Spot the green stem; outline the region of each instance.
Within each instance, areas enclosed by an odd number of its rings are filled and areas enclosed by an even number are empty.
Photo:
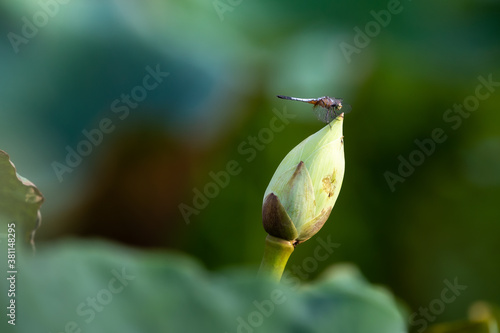
[[[262,261],[260,267],[259,271],[259,275],[265,275],[276,281],[280,280],[285,268],[287,262],[291,254],[294,250],[294,247],[290,241],[287,241],[268,235],[266,239],[264,253]]]

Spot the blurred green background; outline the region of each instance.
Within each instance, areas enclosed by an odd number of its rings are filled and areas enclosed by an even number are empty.
[[[471,113],[450,115],[454,105],[474,100],[480,76],[500,83],[500,2],[492,0],[443,2],[401,1],[396,12],[378,24],[374,17],[392,1],[163,1],[92,1],[74,0],[48,8],[37,1],[3,0],[0,4],[0,148],[8,152],[21,174],[35,183],[45,196],[43,224],[36,237],[40,246],[65,237],[103,237],[135,247],[167,248],[194,256],[211,270],[241,266],[258,268],[266,235],[261,225],[262,195],[279,163],[289,150],[324,125],[316,120],[308,105],[276,99],[277,94],[300,97],[341,96],[354,110],[346,116],[344,125],[346,169],[343,187],[331,217],[317,237],[329,237],[340,245],[333,255],[305,280],[311,280],[333,262],[355,262],[371,282],[385,284],[414,311],[440,296],[445,278],[469,286],[435,321],[443,321],[465,317],[467,307],[475,300],[500,301],[499,235],[500,231],[500,87],[479,90],[488,94]],[[385,172],[397,174],[401,156],[407,160],[418,148],[414,140],[426,141],[440,127],[447,137],[403,181],[389,186]],[[192,206],[196,191],[213,182],[210,173],[221,173],[233,159],[242,170],[186,220],[178,205]],[[115,127],[90,146],[88,155],[58,178],[53,162],[66,164],[67,147],[77,150],[86,137],[83,131],[93,131],[106,117]],[[149,67],[170,74],[126,112],[115,112],[125,95],[139,92]],[[318,243],[313,239],[299,246],[289,261],[290,269],[311,255]],[[281,130],[268,135],[275,110],[294,115]],[[347,43],[357,49],[347,57],[343,49]],[[369,37],[358,37],[368,27]]]

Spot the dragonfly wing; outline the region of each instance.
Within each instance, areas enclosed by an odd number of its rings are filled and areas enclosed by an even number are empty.
[[[319,120],[327,124],[334,120],[336,118],[342,113],[347,113],[351,111],[351,106],[346,104],[342,106],[341,110],[336,110],[336,109],[332,107],[328,108],[318,107],[314,107],[313,110],[315,113],[318,119]]]
[[[351,105],[346,104],[344,105],[343,105],[340,111],[342,113],[349,113],[352,109]]]
[[[329,108],[317,107],[313,107],[313,110],[318,120],[322,122],[327,123],[331,122],[336,116],[336,115],[333,109]]]

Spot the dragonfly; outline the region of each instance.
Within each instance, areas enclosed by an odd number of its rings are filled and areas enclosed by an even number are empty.
[[[287,100],[298,101],[313,104],[313,108],[319,120],[327,124],[328,124],[337,117],[340,113],[347,113],[351,111],[351,106],[346,104],[342,104],[343,99],[326,96],[321,97],[317,98],[309,98],[311,99],[299,98],[279,95],[276,97]]]

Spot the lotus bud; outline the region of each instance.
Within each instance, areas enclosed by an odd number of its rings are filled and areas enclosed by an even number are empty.
[[[345,165],[342,129],[343,121],[343,113],[319,131],[307,138],[289,152],[278,167],[265,191],[262,211],[264,228],[269,235],[291,242],[296,245],[310,238],[320,230],[328,218],[339,194],[344,174]]]

